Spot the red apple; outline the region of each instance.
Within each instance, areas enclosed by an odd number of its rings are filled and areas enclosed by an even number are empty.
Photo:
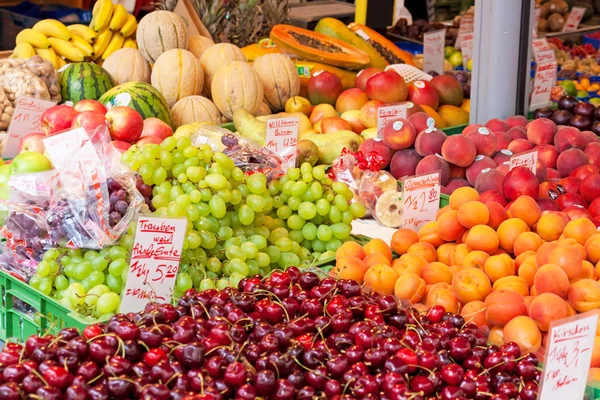
[[[143,129],[141,137],[156,136],[162,138],[163,140],[173,135],[172,128],[167,124],[161,120],[157,118],[152,117],[144,120],[143,125]]]
[[[376,67],[370,67],[358,72],[358,73],[356,77],[355,86],[357,88],[364,90],[366,89],[366,83],[370,77],[380,72],[383,72],[383,69]]]
[[[115,148],[122,153],[129,149],[131,147],[131,143],[119,140],[113,140],[112,143]]]
[[[108,126],[108,122],[104,115],[98,112],[94,111],[88,110],[79,113],[75,118],[71,126],[73,128],[77,128],[82,127],[87,131],[85,132],[93,133],[97,127],[104,125],[104,126]]]
[[[140,146],[153,143],[154,144],[161,144],[163,140],[163,139],[157,136],[147,136],[142,138],[141,138],[134,143],[139,146]]]
[[[334,106],[339,96],[343,91],[343,85],[341,79],[336,75],[328,71],[316,71],[309,79],[307,86],[308,98],[312,105],[316,105],[326,103]]]
[[[79,112],[88,111],[95,111],[103,115],[105,115],[108,111],[105,105],[96,100],[84,99],[75,104],[74,109]]]
[[[142,116],[132,108],[124,106],[117,106],[109,110],[106,115],[106,118],[109,122],[109,126],[111,137],[116,140],[121,140],[132,143],[141,137],[144,125]]]
[[[70,128],[74,119],[77,115],[78,111],[67,105],[59,105],[48,108],[42,115],[40,119],[42,130],[46,136],[50,136],[56,133]]]
[[[30,133],[22,138],[19,144],[18,153],[29,151],[38,152],[44,154],[45,149],[44,145],[42,141],[46,136],[42,133]]]

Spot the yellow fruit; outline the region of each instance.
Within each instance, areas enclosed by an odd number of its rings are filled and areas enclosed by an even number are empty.
[[[450,105],[444,105],[439,107],[437,111],[444,121],[448,127],[453,126],[468,124],[469,122],[469,113],[462,109],[458,107]]]
[[[41,33],[48,37],[53,37],[65,40],[71,40],[72,34],[66,27],[63,23],[57,20],[53,19],[45,19],[38,22],[34,25],[32,29]]]
[[[258,74],[249,64],[242,61],[233,61],[226,66],[218,70],[214,76],[211,89],[213,101],[219,110],[226,118],[231,119],[235,110],[242,108],[253,114],[257,112],[261,105],[264,95],[263,85]]]
[[[137,49],[129,48],[123,48],[117,50],[107,57],[102,66],[113,78],[116,85],[130,82],[141,82],[150,83],[151,69],[149,64]]]
[[[164,96],[170,108],[179,100],[187,96],[196,95],[201,95],[204,82],[204,75],[202,67],[199,60],[189,51],[181,49],[172,49],[165,52],[159,56],[152,68],[151,81],[152,85],[160,91]]]
[[[219,68],[226,66],[233,61],[247,61],[244,55],[238,47],[234,45],[226,43],[220,43],[212,46],[205,50],[200,59],[200,61],[204,71],[205,80],[204,91],[206,95],[210,95],[213,77]]]
[[[26,42],[22,42],[15,47],[11,56],[9,57],[14,58],[28,58],[32,57],[36,54],[33,46],[30,44]]]
[[[31,44],[35,48],[46,49],[50,47],[50,44],[47,37],[42,33],[39,32],[32,29],[27,28],[19,32],[16,37],[16,45],[25,42]]]
[[[187,26],[181,17],[173,12],[160,10],[149,13],[143,17],[137,28],[137,37],[139,49],[148,62],[154,63],[161,54],[168,50],[178,48],[187,49]]]
[[[295,66],[287,56],[280,54],[267,54],[256,59],[253,64],[253,68],[257,71],[262,81],[264,89],[265,100],[270,109],[275,112],[284,110],[285,105],[289,98],[296,96],[300,90],[300,79]]]
[[[174,126],[177,128],[181,126],[196,122],[206,122],[212,124],[217,124],[221,122],[221,115],[219,111],[212,101],[202,96],[195,95],[182,98],[171,108],[171,115]]]

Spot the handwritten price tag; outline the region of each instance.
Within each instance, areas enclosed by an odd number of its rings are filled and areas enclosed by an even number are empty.
[[[552,60],[554,60],[554,52],[549,45],[545,38],[541,38],[537,39],[532,39],[532,47],[534,59],[537,64],[544,61],[548,61],[546,56],[540,61],[540,55],[548,52],[552,52]]]
[[[582,399],[586,388],[587,378],[591,360],[598,319],[598,314],[593,311],[551,323],[539,399],[548,400]]]
[[[539,22],[541,12],[541,8],[537,8],[535,9],[534,10],[533,28],[532,37],[537,39]]]
[[[18,148],[22,138],[28,134],[33,133],[40,133],[42,132],[40,119],[45,110],[55,105],[55,103],[50,101],[40,99],[25,97],[21,97],[17,99],[15,109],[7,133],[7,137],[2,154],[2,158],[14,158],[18,153]]]
[[[282,160],[282,165],[284,170],[295,167],[297,155],[298,129],[299,125],[299,117],[288,117],[286,118],[274,118],[267,121],[266,143],[265,147],[280,156]]]
[[[50,160],[56,169],[60,171],[64,168],[65,163],[75,150],[79,149],[78,157],[82,159],[86,158],[91,159],[100,159],[84,128],[77,128],[57,135],[51,136],[43,139],[44,146]]]
[[[563,32],[567,32],[576,30],[578,28],[581,21],[585,13],[586,9],[582,7],[572,7],[571,11],[568,18],[563,27]]]
[[[383,129],[386,123],[394,119],[399,118],[406,118],[407,110],[407,104],[397,104],[395,105],[380,106],[377,111],[377,135],[381,138],[383,133]],[[397,130],[401,129],[401,126],[399,126]]]
[[[550,100],[551,90],[556,80],[557,72],[557,65],[556,60],[542,64],[538,64],[537,67],[534,79],[534,85],[531,97],[530,104],[530,109],[536,109],[550,104]]]
[[[534,174],[536,174],[537,168],[538,150],[533,150],[515,155],[510,158],[509,170],[519,167],[525,167],[530,170]]]
[[[423,70],[426,72],[435,71],[439,74],[444,74],[444,51],[446,31],[445,29],[435,31],[429,32],[424,34],[424,65]]]
[[[461,49],[463,60],[463,67],[466,71],[468,61],[472,58],[473,51],[474,33],[464,33],[461,38]]]
[[[148,302],[153,301],[164,303],[170,302],[173,292],[180,261],[182,248],[187,226],[187,219],[169,219],[140,216],[138,220],[126,286],[123,293],[123,298],[120,309],[122,313],[141,311]]]
[[[403,193],[402,197],[404,202],[403,211],[403,227],[417,231],[428,222],[435,221],[437,213],[439,209],[440,187],[440,172],[420,175],[404,179],[403,184]]]
[[[454,46],[459,50],[461,50],[462,43],[461,42],[462,36],[465,34],[474,32],[474,17],[470,15],[462,17],[460,23],[456,41]]]

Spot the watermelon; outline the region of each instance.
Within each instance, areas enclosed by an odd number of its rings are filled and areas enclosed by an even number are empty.
[[[114,87],[105,93],[98,101],[106,105],[109,109],[116,106],[127,106],[136,110],[145,119],[152,117],[158,118],[172,127],[173,127],[169,106],[163,95],[155,88],[149,84],[141,82],[129,82]]]
[[[69,64],[59,71],[59,83],[61,90],[62,101],[65,102],[69,101],[75,104],[79,101],[85,99],[98,100],[105,92],[114,87],[114,82],[109,73],[100,66],[94,63],[87,62]]]

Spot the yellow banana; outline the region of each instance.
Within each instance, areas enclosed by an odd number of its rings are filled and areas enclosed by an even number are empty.
[[[22,58],[26,59],[32,57],[36,54],[34,48],[30,44],[26,42],[22,42],[15,47],[12,54],[9,58]]]
[[[98,0],[93,8],[92,15],[92,20],[90,24],[91,28],[98,32],[109,26],[113,10],[113,5],[111,0]]]
[[[124,43],[125,39],[119,32],[114,32],[112,36],[111,40],[105,51],[103,52],[102,56],[102,60],[104,60],[113,53],[113,52],[122,48]]]
[[[130,36],[136,31],[138,23],[134,15],[128,14],[127,19],[124,25],[121,27],[120,32],[124,37],[128,37]]]
[[[84,52],[70,42],[61,39],[55,38],[48,38],[49,41],[52,48],[57,55],[64,57],[70,61],[79,62],[84,61],[85,56]]]
[[[92,57],[95,55],[94,50],[91,44],[90,44],[84,39],[78,35],[77,34],[73,34],[73,36],[71,40],[71,43],[76,47],[83,51],[85,56],[88,57]]]
[[[63,23],[57,20],[53,19],[45,19],[38,22],[34,25],[32,29],[41,33],[48,37],[53,37],[65,40],[70,40],[72,36],[71,32],[69,31]]]
[[[50,44],[47,37],[43,34],[39,32],[29,28],[27,28],[18,33],[16,37],[16,46],[24,42],[28,43],[34,47],[41,48],[49,48]]]
[[[113,14],[110,23],[109,27],[112,32],[120,30],[125,23],[127,19],[128,15],[127,11],[124,6],[120,4],[113,5]]]
[[[100,31],[96,40],[93,46],[94,51],[95,55],[93,56],[94,60],[99,58],[104,53],[110,42],[112,38],[113,34],[107,26],[104,30]]]
[[[59,70],[66,65],[67,65],[67,62],[61,57],[56,57],[57,65],[56,67],[57,71]]]
[[[76,24],[72,25],[68,25],[67,28],[71,33],[76,34],[87,41],[90,45],[95,41],[97,37],[97,33],[93,29],[88,26],[81,24]]]
[[[56,54],[52,48],[44,49],[35,48],[35,53],[43,58],[48,61],[51,62],[55,69],[57,69],[57,58]]]
[[[138,48],[136,40],[131,38],[126,38],[126,39],[123,45],[123,48],[132,48],[136,49]]]

